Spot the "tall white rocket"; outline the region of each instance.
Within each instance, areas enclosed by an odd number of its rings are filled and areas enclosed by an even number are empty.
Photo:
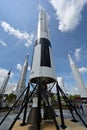
[[[82,98],[87,98],[87,88],[85,86],[79,71],[75,63],[72,59],[70,55],[68,55],[69,60],[71,69],[77,84],[78,88],[79,91]]]
[[[43,10],[41,10],[39,14],[38,25],[36,38],[35,43],[33,56],[31,68],[30,77],[30,81],[34,83],[37,83],[38,82],[38,78],[40,78],[41,81],[45,81],[47,83],[53,82],[57,80],[55,75],[53,62],[52,57],[51,43],[50,41],[48,28],[47,15],[45,11]]]
[[[17,86],[16,91],[17,99],[19,97],[24,90],[26,86],[26,78],[28,67],[28,61],[29,55],[27,54],[25,58],[25,59],[22,69],[19,80]]]
[[[50,41],[48,27],[47,14],[44,10],[40,10],[39,14],[38,23],[37,32],[36,36],[34,49],[33,54],[31,69],[30,74],[30,82],[37,84],[40,82],[38,81],[40,81],[42,85],[40,85],[47,89],[47,84],[49,84],[53,82],[57,81],[55,74],[53,63],[52,56],[51,42]],[[27,123],[33,124],[37,124],[37,119],[39,107],[38,106],[38,95],[32,95],[34,96],[33,99],[33,104],[30,112],[28,118]],[[49,107],[47,111],[47,105],[45,108],[45,113],[47,113],[49,116],[50,114],[49,112],[48,114]],[[41,113],[39,113],[40,119],[40,123],[42,119],[41,118]],[[45,115],[47,115],[45,114],[43,114]],[[47,120],[47,117],[46,118]]]
[[[10,77],[11,71],[9,71],[5,78],[3,82],[0,90],[0,94],[4,94],[6,89],[6,87],[8,83],[8,81]]]

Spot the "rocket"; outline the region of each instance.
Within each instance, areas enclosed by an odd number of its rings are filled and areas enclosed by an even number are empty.
[[[55,75],[53,62],[52,57],[52,53],[51,44],[49,36],[48,25],[46,12],[43,10],[41,10],[39,14],[38,24],[37,33],[35,41],[34,51],[33,56],[31,68],[30,75],[30,80],[32,83],[36,83],[38,82],[38,78],[40,78],[40,81],[44,82],[45,80],[45,83],[49,83],[53,82],[57,80]]]
[[[87,88],[85,86],[79,71],[75,63],[72,59],[70,55],[68,55],[69,60],[71,69],[74,77],[76,81],[78,88],[79,91],[82,98],[87,98]]]
[[[19,79],[16,90],[17,99],[19,97],[25,88],[26,86],[26,78],[28,67],[28,61],[29,55],[27,54],[25,58],[25,59],[22,69]]]
[[[6,87],[8,83],[9,77],[10,79],[11,69],[6,76],[3,82],[0,90],[0,94],[4,94],[6,89]]]
[[[49,36],[48,26],[47,15],[45,11],[43,10],[42,9],[39,13],[38,22],[37,32],[35,42],[34,48],[32,61],[30,73],[30,82],[36,84],[38,84],[38,81],[42,82],[41,83],[41,87],[44,87],[42,88],[47,89],[47,84],[53,83],[53,82],[57,81],[55,74],[53,62],[52,57],[52,51],[51,44]],[[27,123],[34,124],[38,125],[37,124],[37,123],[38,109],[39,111],[38,105],[38,91],[36,92],[37,96],[33,96],[33,101],[34,101],[30,112],[28,116],[28,118]],[[48,108],[47,104],[45,107],[46,107],[44,115],[44,118],[46,119],[50,118],[47,116],[51,115],[48,113],[50,113],[48,109]],[[40,123],[41,121],[41,112],[39,113],[40,117]]]

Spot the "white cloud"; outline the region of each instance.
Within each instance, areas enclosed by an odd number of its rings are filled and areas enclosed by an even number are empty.
[[[29,47],[32,43],[34,36],[33,32],[32,34],[31,32],[30,38],[26,39],[27,41],[25,44],[26,47]]]
[[[86,73],[87,72],[87,68],[83,67],[81,67],[80,69],[79,67],[79,72],[82,73]]]
[[[9,82],[6,88],[5,93],[6,94],[14,93],[16,89],[17,85],[16,83],[11,83]]]
[[[78,89],[79,88],[76,87],[72,88],[71,93],[71,95],[76,95],[74,94],[79,95],[80,94]]]
[[[62,87],[60,83],[63,78],[61,77],[57,77],[57,79],[59,82],[58,83],[61,88],[65,94],[72,95],[79,94],[79,91],[77,87],[72,85],[72,84],[67,83],[63,81],[64,86]],[[52,92],[56,93],[57,91],[56,92],[56,87],[55,84],[52,90]]]
[[[57,80],[59,85],[63,91],[65,94],[66,92],[66,88],[63,77],[57,77]]]
[[[61,88],[65,87],[63,78],[61,77],[57,77],[57,80]]]
[[[78,88],[74,86],[70,87],[71,86],[67,86],[66,91],[67,89],[67,94],[70,95],[79,95],[80,94]]]
[[[81,48],[76,48],[75,51],[74,55],[77,61],[81,61],[80,60]]]
[[[5,47],[7,47],[7,45],[4,41],[0,40],[0,44],[4,46]]]
[[[20,72],[22,69],[22,65],[21,64],[17,64],[16,69],[18,69]]]
[[[49,0],[49,1],[56,11],[56,16],[58,21],[59,21],[58,25],[58,29],[62,31],[62,32],[65,31],[65,32],[67,31],[74,30],[79,24],[82,18],[82,14],[81,14],[84,7],[87,3],[87,0]]]
[[[13,35],[19,39],[24,40],[26,40],[25,46],[28,47],[31,45],[34,37],[34,34],[32,33],[30,34],[26,32],[22,31],[21,31],[18,29],[16,29],[6,22],[4,20],[3,22],[2,20],[1,25],[5,32],[10,33],[8,34]]]
[[[7,75],[8,71],[8,70],[0,68],[0,79],[1,79]]]

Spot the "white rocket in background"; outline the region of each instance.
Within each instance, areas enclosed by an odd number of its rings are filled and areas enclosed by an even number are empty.
[[[50,40],[49,36],[48,25],[46,12],[43,10],[41,10],[39,14],[38,24],[37,33],[36,39],[35,42],[33,57],[31,68],[30,77],[30,81],[34,83],[37,83],[38,82],[38,78],[40,78],[41,81],[45,81],[45,83],[51,83],[57,80],[55,75],[53,62],[52,57],[52,53]]]
[[[5,94],[6,87],[8,83],[9,77],[10,79],[11,69],[6,76],[3,82],[0,90],[0,94]]]
[[[78,89],[82,98],[87,98],[87,88],[85,86],[79,71],[76,65],[72,59],[70,55],[68,55],[69,60],[71,68],[72,71],[75,79],[77,83]]]
[[[16,91],[17,99],[19,97],[24,90],[26,86],[26,78],[28,67],[28,61],[29,55],[27,54],[25,58],[24,64],[22,68],[22,69],[19,80],[17,86]]]

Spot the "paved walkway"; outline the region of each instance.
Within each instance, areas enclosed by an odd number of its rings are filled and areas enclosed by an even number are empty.
[[[62,129],[60,126],[60,130],[83,130],[87,130],[85,127],[81,126],[78,122],[76,123],[73,122],[68,119],[65,119],[65,123],[67,127],[64,129]],[[51,121],[42,121],[41,126],[41,130],[57,130],[54,124],[54,122],[50,120]],[[18,124],[20,124],[20,122],[16,122],[16,123],[12,130],[36,130],[36,126],[34,125],[27,125],[23,127],[22,127]],[[57,117],[57,119],[56,117],[59,127],[61,123],[60,122],[60,117]]]
[[[11,113],[11,115],[10,115],[6,118],[5,122],[2,122],[4,123],[0,126],[0,130],[8,130],[8,129],[16,116],[16,114],[15,113]],[[71,120],[72,118],[71,114],[70,114],[69,110],[63,110],[64,114],[64,118],[67,119]],[[86,123],[87,123],[87,109],[84,114],[82,113],[80,113],[81,117],[83,118]],[[85,126],[83,124],[76,114],[75,115],[76,119],[78,120],[80,125],[83,126]],[[7,112],[3,113],[0,113],[0,122],[2,120],[6,113]],[[60,115],[59,110],[55,109],[57,110],[55,110],[57,115],[58,115],[59,118]],[[20,120],[18,121],[21,121],[23,117],[23,114],[20,115]],[[28,109],[28,111],[29,111],[29,110]]]

